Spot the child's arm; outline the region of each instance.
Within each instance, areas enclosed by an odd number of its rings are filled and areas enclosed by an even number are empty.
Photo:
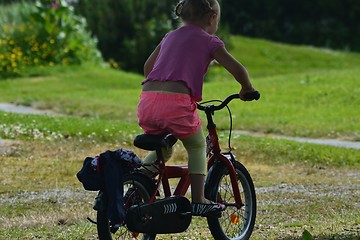
[[[160,46],[159,44],[148,58],[144,65],[144,74],[146,78],[148,75],[152,70],[154,66],[155,62],[160,50]]]
[[[252,85],[247,71],[244,66],[233,57],[225,48],[226,47],[220,47],[215,51],[214,56],[214,58],[232,74],[237,81],[241,84],[242,88],[240,92],[240,98],[245,101],[244,94],[250,92],[254,92],[255,90]]]

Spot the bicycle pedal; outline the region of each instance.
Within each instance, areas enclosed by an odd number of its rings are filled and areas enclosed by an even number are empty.
[[[213,213],[208,213],[204,215],[203,215],[199,217],[203,217],[210,218],[208,217],[215,218],[213,217],[217,218],[221,218],[222,216],[222,212],[211,212]]]

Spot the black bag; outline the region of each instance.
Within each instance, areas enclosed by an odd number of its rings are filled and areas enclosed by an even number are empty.
[[[108,217],[112,225],[122,223],[125,217],[125,209],[123,201],[123,175],[132,171],[137,167],[142,166],[142,161],[132,151],[124,149],[119,149],[115,151],[109,150],[100,154],[97,158],[87,157],[84,161],[83,166],[77,174],[77,178],[82,183],[85,190],[94,191],[102,190],[107,198],[106,206]]]
[[[94,191],[98,191],[103,188],[102,187],[102,182],[103,182],[100,175],[100,172],[93,168],[92,164],[90,163],[95,159],[91,157],[86,157],[84,161],[83,165],[80,171],[76,175],[79,181],[82,183],[85,190]]]

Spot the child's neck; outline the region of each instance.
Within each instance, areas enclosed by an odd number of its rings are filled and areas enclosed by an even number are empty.
[[[196,22],[185,22],[184,24],[185,26],[188,25],[192,26],[196,26],[202,29],[206,32],[209,33],[209,27],[205,24],[202,22],[198,21]]]

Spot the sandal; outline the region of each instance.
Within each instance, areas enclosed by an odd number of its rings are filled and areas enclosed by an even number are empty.
[[[192,203],[192,215],[195,216],[206,216],[213,213],[217,213],[223,211],[226,207],[225,205],[220,203],[216,203],[211,201],[209,204],[201,203]]]

